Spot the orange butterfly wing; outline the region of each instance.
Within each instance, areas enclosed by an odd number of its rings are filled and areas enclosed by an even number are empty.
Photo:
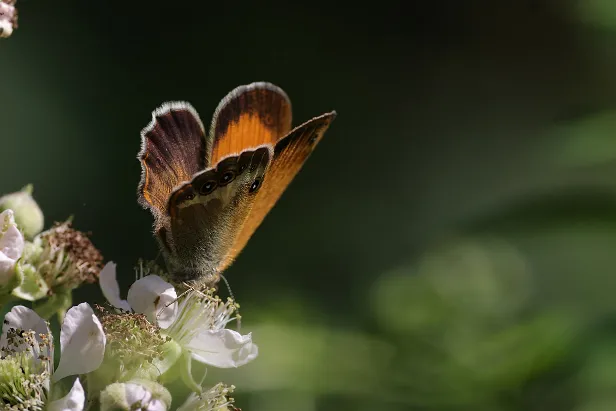
[[[150,209],[154,216],[158,225],[161,219],[166,213],[168,199],[175,187],[184,182],[191,179],[194,174],[208,166],[206,155],[208,143],[205,138],[204,127],[197,113],[191,105],[185,102],[170,102],[164,104],[153,112],[151,122],[141,131],[142,143],[141,150],[138,155],[142,168],[141,180],[138,187],[138,200],[141,205]]]
[[[301,168],[336,116],[336,112],[332,111],[315,118],[296,128],[277,142],[274,147],[274,156],[270,165],[265,174],[261,187],[254,200],[251,211],[248,215],[227,255],[219,267],[220,272],[230,265],[245,246],[249,239]]]
[[[285,92],[273,84],[262,82],[258,82],[238,87],[230,92],[220,103],[214,114],[209,137],[212,147],[208,155],[209,162],[213,165],[229,155],[235,155],[245,150],[268,144],[274,145],[278,140],[290,131],[292,118],[290,101]]]

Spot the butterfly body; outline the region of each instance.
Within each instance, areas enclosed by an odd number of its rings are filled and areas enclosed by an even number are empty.
[[[153,213],[155,230],[172,282],[210,285],[217,282],[220,274],[234,259],[301,167],[337,114],[332,112],[313,119],[292,130],[290,101],[283,91],[270,83],[254,83],[236,88],[223,99],[216,110],[207,136],[197,113],[190,104],[183,102],[166,103],[153,112],[152,122],[142,131],[142,148],[138,157],[142,165],[142,175],[138,191],[139,202]]]

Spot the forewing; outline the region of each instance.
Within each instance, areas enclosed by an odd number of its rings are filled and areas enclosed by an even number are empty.
[[[291,128],[292,117],[290,100],[282,89],[270,83],[258,82],[238,87],[230,92],[219,104],[214,114],[210,129],[209,138],[212,148],[208,156],[210,164],[216,164],[222,159],[230,155],[236,155],[246,150],[269,144],[274,146],[278,140],[287,134]]]
[[[336,116],[336,112],[334,111],[315,118],[297,127],[275,145],[273,158],[263,180],[262,185],[254,200],[251,210],[235,240],[226,258],[220,268],[222,270],[230,264],[244,247],[249,239],[301,168]]]
[[[169,102],[164,104],[152,113],[152,120],[141,132],[142,146],[138,156],[142,166],[141,180],[138,189],[138,200],[141,205],[150,209],[157,219],[165,214],[169,198],[174,188],[183,182],[190,180],[195,173],[207,167],[206,153],[207,151],[204,128],[198,114],[190,104],[185,102]]]

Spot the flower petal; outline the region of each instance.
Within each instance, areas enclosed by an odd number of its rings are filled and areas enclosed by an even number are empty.
[[[176,319],[178,308],[176,291],[172,285],[166,282],[156,275],[148,275],[138,280],[130,287],[127,298],[130,305],[135,312],[145,314],[150,322],[159,326],[164,329],[168,328]]]
[[[36,339],[39,344],[43,344],[41,337],[42,333],[51,339],[51,333],[47,323],[34,311],[24,306],[19,305],[14,307],[5,315],[4,322],[2,329],[2,333],[0,336],[0,350],[7,348],[8,343],[7,338],[7,334],[10,328],[25,330],[23,331],[33,330],[36,334]],[[18,351],[23,351],[26,347],[23,345],[17,348]],[[34,353],[38,356],[39,353]]]
[[[134,380],[124,383],[113,383],[107,386],[100,394],[100,411],[134,410],[149,411],[166,411],[170,405],[172,400],[171,395],[165,387],[155,382],[147,380]]]
[[[125,394],[126,402],[131,406],[138,404],[142,405],[139,409],[146,411],[166,411],[168,406],[162,401],[153,397],[152,393],[140,384],[130,383],[125,383]]]
[[[24,237],[17,227],[14,218],[13,210],[8,209],[0,213],[0,285],[8,285],[15,275],[15,264],[22,254],[24,249]]]
[[[60,340],[62,353],[59,364],[53,376],[55,382],[66,376],[78,374],[84,374],[93,371],[99,367],[103,359],[105,349],[106,339],[101,323],[94,314],[92,309],[87,303],[83,303],[68,310],[64,319],[61,330]]]
[[[112,262],[108,262],[101,271],[99,275],[99,285],[104,296],[114,307],[127,311],[131,311],[131,307],[127,301],[120,298],[120,289],[116,277],[116,264]]]
[[[78,378],[77,378],[68,394],[66,396],[52,402],[48,404],[47,409],[49,411],[81,411],[84,409],[85,401],[85,395],[84,390]]]
[[[221,368],[232,368],[241,366],[253,360],[258,354],[258,349],[257,345],[252,343],[251,334],[246,335],[242,335],[233,330],[225,329],[220,330],[208,330],[200,332],[185,346],[192,354],[193,359],[206,364]]]
[[[2,230],[0,237],[0,252],[9,258],[15,260],[20,259],[24,246],[24,237],[15,224],[12,210],[4,210],[0,215],[0,231],[3,226],[7,226],[6,230]]]

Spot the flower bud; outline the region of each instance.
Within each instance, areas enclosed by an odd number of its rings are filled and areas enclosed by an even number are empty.
[[[101,392],[100,399],[101,411],[126,411],[135,410],[166,411],[169,407],[171,403],[171,396],[168,390],[161,385],[152,381],[140,380],[136,380],[125,383],[115,383],[108,386]]]
[[[40,208],[32,196],[32,185],[28,185],[20,191],[0,197],[0,212],[9,209],[13,210],[16,223],[23,232],[27,239],[31,239],[43,230],[44,223],[44,217]],[[0,2],[0,22],[1,20],[1,10],[4,3]]]

